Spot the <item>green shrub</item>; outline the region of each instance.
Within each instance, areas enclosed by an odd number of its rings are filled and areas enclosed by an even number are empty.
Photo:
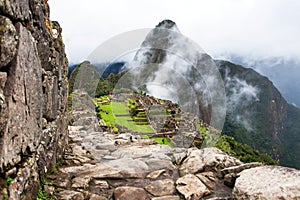
[[[54,197],[46,192],[42,187],[39,189],[39,190],[36,200],[54,200]]]
[[[278,162],[272,159],[269,155],[260,153],[259,152],[248,145],[237,142],[234,138],[226,135],[222,135],[219,139],[216,145],[216,147],[223,151],[224,152],[239,159],[243,162],[247,163],[252,162],[261,162],[268,165],[278,165]]]
[[[6,182],[8,185],[12,185],[11,184],[13,180],[13,178],[9,177],[6,178]]]

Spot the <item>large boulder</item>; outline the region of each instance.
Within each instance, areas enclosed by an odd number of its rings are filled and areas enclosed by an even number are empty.
[[[146,190],[151,194],[155,196],[162,196],[171,195],[175,193],[175,185],[173,180],[169,179],[163,179],[165,180],[160,180],[154,181],[145,187]]]
[[[189,200],[198,199],[202,198],[202,197],[207,195],[211,193],[210,192],[208,189],[195,175],[191,174],[188,174],[184,176],[177,179],[176,184],[176,188],[183,196],[184,194],[185,199]]]
[[[300,199],[300,171],[293,169],[284,167],[274,166],[263,166],[245,170],[241,172],[239,178],[237,178],[233,191],[233,198],[238,199],[258,199],[287,200]]]
[[[114,199],[117,200],[146,200],[147,196],[147,195],[144,189],[135,187],[131,187],[123,186],[124,187],[119,187],[114,190]]]
[[[191,151],[187,157],[182,163],[179,169],[180,175],[182,176],[190,173],[193,174],[198,172],[207,171],[215,171],[215,172],[225,168],[242,164],[242,162],[235,158],[227,155],[220,150],[216,148],[203,148],[205,149],[200,149]]]

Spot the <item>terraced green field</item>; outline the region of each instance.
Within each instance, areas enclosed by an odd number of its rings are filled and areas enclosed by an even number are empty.
[[[97,115],[98,116],[104,120],[105,124],[111,128],[116,132],[118,131],[117,128],[117,124],[118,124],[127,128],[135,132],[148,133],[153,133],[153,129],[147,124],[149,123],[143,123],[135,122],[131,116],[129,111],[128,104],[133,101],[127,102],[129,101],[123,102],[109,102],[108,98],[110,98],[107,96],[103,96],[101,97],[96,99],[96,104],[99,108],[100,109],[96,109]],[[144,116],[140,116],[139,115],[140,119],[145,119],[145,115]]]

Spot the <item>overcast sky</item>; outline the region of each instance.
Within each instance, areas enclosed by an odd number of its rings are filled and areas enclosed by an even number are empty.
[[[63,36],[66,47],[67,54],[71,63],[76,63],[85,60],[94,49],[112,37],[127,31],[144,28],[152,28],[164,19],[170,19],[176,22],[177,26],[184,35],[190,38],[200,45],[205,51],[215,57],[228,54],[238,54],[246,56],[259,57],[280,56],[296,58],[300,58],[300,0],[294,0],[188,0],[184,1],[170,0],[67,0],[49,0],[51,15],[51,19],[59,22],[63,29]]]

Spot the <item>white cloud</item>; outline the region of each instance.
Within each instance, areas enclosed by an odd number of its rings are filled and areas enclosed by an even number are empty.
[[[213,55],[219,55],[224,53],[235,53],[265,57],[268,56],[289,56],[300,57],[300,39],[299,41],[300,29],[299,23],[300,15],[300,1],[294,0],[217,0],[206,1],[202,0],[178,1],[166,0],[162,1],[146,0],[142,1],[136,0],[106,0],[102,1],[96,0],[88,0],[84,1],[76,0],[49,0],[51,12],[51,19],[59,21],[63,28],[63,34],[66,45],[67,54],[72,62],[78,62],[83,60],[99,45],[111,37],[126,31],[142,28],[152,28],[160,21],[167,18],[175,21],[183,34],[189,37],[200,45],[209,53]]]

